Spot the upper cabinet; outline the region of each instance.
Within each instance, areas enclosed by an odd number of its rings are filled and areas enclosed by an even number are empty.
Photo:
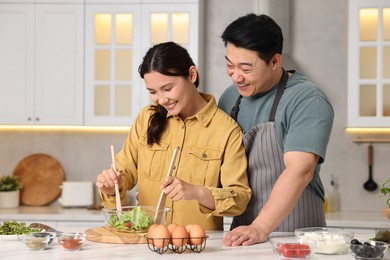
[[[202,69],[200,46],[202,39],[201,29],[203,0],[0,0],[0,124],[22,124],[110,126],[127,126],[131,125],[142,107],[150,103],[149,96],[144,84],[138,73],[138,67],[147,50],[154,44],[167,41],[174,41],[187,48],[195,63]]]
[[[349,20],[348,87],[348,127],[390,127],[390,2],[387,0],[349,0]]]
[[[131,125],[142,107],[150,103],[149,95],[143,82],[138,73],[138,67],[141,63],[143,57],[151,46],[158,43],[169,41],[175,41],[187,49],[197,65],[200,65],[199,55],[200,33],[200,24],[201,3],[197,0],[188,0],[174,1],[170,0],[152,1],[107,1],[87,0],[86,9],[86,41],[85,92],[85,125],[111,125],[126,126]]]
[[[141,57],[141,42],[140,37],[142,32],[141,27],[141,9],[139,4],[88,4],[86,7],[86,59],[85,82],[85,125],[130,125],[132,116],[136,114],[140,105],[141,89],[141,81],[137,71],[137,64]]]
[[[0,80],[0,124],[64,124],[79,125],[83,124],[83,58],[84,38],[83,33],[84,7],[82,2],[73,0],[60,2],[53,4],[46,0],[44,4],[37,1],[26,1],[22,4],[9,4],[13,1],[0,1],[0,34],[2,39],[0,43],[0,69],[1,73]]]

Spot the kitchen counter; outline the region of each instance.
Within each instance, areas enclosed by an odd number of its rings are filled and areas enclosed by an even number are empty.
[[[7,209],[0,209],[0,219],[12,219],[20,221],[33,220],[43,220],[41,219],[52,221],[79,221],[83,222],[85,221],[100,222],[105,221],[101,210],[82,208],[68,208],[57,205],[54,206],[44,206],[40,207],[26,206],[21,206],[17,208]]]
[[[378,229],[385,228],[390,229],[390,221],[384,216],[380,210],[377,212],[351,211],[333,212],[326,213],[326,222],[328,227],[336,227],[353,228],[374,229]]]
[[[85,226],[97,226],[104,223],[104,218],[101,210],[82,208],[65,208],[59,205],[53,205],[55,206],[34,207],[26,206],[22,206],[12,209],[0,209],[0,220],[13,220],[29,222],[40,222],[44,221],[54,225],[55,228],[58,223],[64,224],[69,223],[70,226],[73,223],[78,222]],[[330,227],[339,227],[355,229],[373,229],[390,228],[390,222],[380,211],[376,212],[352,211],[347,212],[335,212],[327,213],[326,218],[327,225]],[[225,231],[230,227],[231,218],[225,218]]]
[[[1,248],[1,258],[9,260],[12,259],[47,260],[66,259],[70,260],[89,259],[123,259],[131,257],[133,259],[153,259],[157,257],[160,259],[213,259],[237,259],[240,257],[247,259],[265,259],[270,260],[279,258],[273,253],[272,248],[269,242],[243,247],[224,247],[221,242],[225,233],[221,231],[215,231],[211,232],[206,232],[209,237],[206,242],[205,250],[200,253],[195,253],[188,250],[181,254],[175,253],[168,251],[161,255],[149,250],[147,244],[117,244],[99,243],[90,241],[86,241],[84,245],[80,251],[66,251],[61,248],[57,241],[54,241],[50,248],[43,251],[28,251],[23,243],[19,241],[1,241],[0,250]],[[339,259],[347,260],[349,259],[353,260],[355,258],[349,254],[339,255],[326,255],[314,254],[312,259],[316,260]],[[76,231],[81,232],[87,230],[82,228],[68,228],[62,231]],[[355,234],[356,238],[363,240],[368,238],[368,234]],[[390,260],[390,255],[386,254],[383,260]],[[273,236],[286,234],[274,233]]]

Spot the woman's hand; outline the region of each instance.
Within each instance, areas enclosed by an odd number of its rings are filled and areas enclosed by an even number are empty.
[[[190,184],[178,178],[171,176],[167,176],[163,181],[160,187],[168,197],[174,201],[183,200],[196,200],[203,205],[211,210],[215,210],[215,202],[213,197],[211,193],[208,189],[203,186]]]
[[[196,199],[194,195],[195,195],[195,186],[184,181],[178,178],[170,176],[167,176],[163,181],[160,187],[164,192],[167,196],[169,198],[175,201],[182,200],[189,200]]]
[[[224,246],[246,246],[258,243],[261,243],[266,241],[268,236],[260,229],[252,225],[247,225],[249,226],[241,226],[237,227],[231,231],[226,234],[222,242]]]
[[[96,187],[102,192],[108,195],[115,195],[115,183],[118,183],[118,186],[120,186],[121,178],[121,173],[118,171],[115,173],[113,169],[109,168],[111,169],[104,170],[97,176]]]

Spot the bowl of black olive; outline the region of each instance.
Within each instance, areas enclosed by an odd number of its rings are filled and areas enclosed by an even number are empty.
[[[384,255],[385,254],[388,247],[388,244],[384,242],[380,241],[373,241],[361,242],[356,239],[352,239],[350,245],[350,253],[356,258],[354,259],[363,260],[372,260],[381,259]]]

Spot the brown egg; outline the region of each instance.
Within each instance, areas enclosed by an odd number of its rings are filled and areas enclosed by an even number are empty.
[[[148,235],[147,233],[148,238],[150,238],[150,237],[153,232],[154,228],[158,226],[158,224],[153,224],[149,227],[148,231]],[[151,239],[148,239],[148,243],[152,245],[153,245],[153,240]]]
[[[189,235],[185,227],[180,225],[177,225],[175,229],[173,230],[171,238],[172,240],[172,244],[177,247],[181,247],[187,244]]]
[[[167,228],[171,236],[172,236],[173,230],[178,226],[176,224],[172,223],[168,225]]]
[[[190,228],[189,234],[190,238],[190,240],[191,244],[196,245],[201,245],[204,240],[205,234],[206,236],[205,231],[201,226],[197,224],[193,224]]]
[[[185,226],[186,229],[189,234],[192,224],[189,224]]]
[[[149,243],[152,244],[156,247],[159,248],[163,248],[167,246],[169,242],[170,238],[170,235],[168,229],[164,225],[160,224],[150,229],[149,228],[148,237],[153,241]]]

